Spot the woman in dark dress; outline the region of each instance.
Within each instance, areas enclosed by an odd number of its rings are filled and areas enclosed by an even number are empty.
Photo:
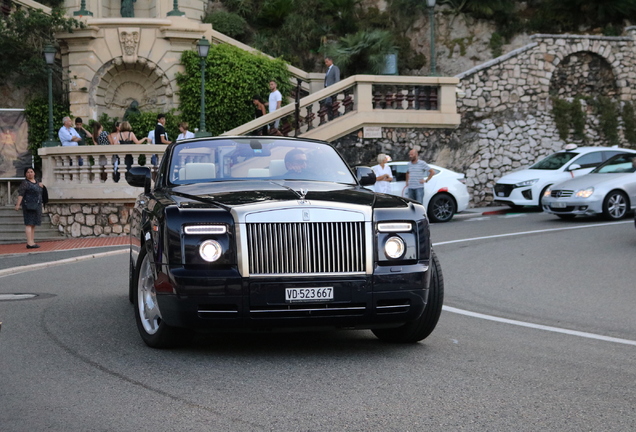
[[[26,249],[40,248],[41,247],[34,242],[35,226],[40,226],[42,217],[42,198],[43,184],[35,179],[35,171],[30,166],[24,170],[25,179],[20,185],[18,191],[18,199],[15,208],[18,212],[22,206],[25,227],[25,231],[27,239]]]
[[[264,102],[260,96],[256,95],[253,98],[253,102],[255,109],[254,114],[254,118],[256,119],[266,114],[266,110]],[[267,135],[267,125],[255,131],[255,135]]]

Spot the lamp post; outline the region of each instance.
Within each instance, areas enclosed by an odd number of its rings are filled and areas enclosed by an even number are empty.
[[[59,142],[53,140],[53,108],[52,85],[52,66],[54,63],[57,50],[52,45],[47,43],[43,49],[44,56],[48,71],[48,108],[49,112],[48,131],[48,141],[46,141],[41,145],[44,147],[60,146]]]
[[[435,46],[435,24],[434,9],[436,4],[436,0],[426,0],[429,11],[430,31],[430,45],[431,49],[430,62],[430,76],[437,76],[436,69]]]
[[[210,46],[210,42],[203,36],[197,43],[197,48],[198,54],[200,58],[201,72],[201,98],[200,121],[199,130],[195,133],[195,137],[208,137],[212,135],[206,131],[205,120],[205,64],[206,64],[205,60],[208,54]]]

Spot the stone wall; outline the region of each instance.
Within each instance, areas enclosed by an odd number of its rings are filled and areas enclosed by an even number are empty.
[[[97,237],[128,234],[130,231],[130,213],[134,204],[108,203],[93,204],[85,203],[84,204],[76,203],[74,204],[50,204],[44,207],[45,212],[49,214],[50,219],[53,226],[57,227],[58,231],[68,237],[88,237],[93,236]]]
[[[418,149],[423,160],[466,174],[472,206],[488,205],[493,201],[492,188],[498,178],[514,169],[531,164],[546,155],[563,148],[566,143],[559,138],[552,112],[552,96],[570,100],[577,96],[606,96],[620,103],[627,101],[636,102],[636,27],[628,27],[628,36],[620,37],[558,35],[535,35],[531,44],[460,74],[458,110],[462,117],[461,125],[455,130],[432,129],[428,130],[416,130],[384,128],[383,139],[364,140],[358,132],[333,142],[350,164],[374,164],[376,153],[388,153],[395,160],[404,160],[410,147]],[[607,145],[608,141],[600,130],[598,116],[583,102],[586,113],[585,141],[566,140],[581,145]],[[622,128],[619,132],[621,147],[635,147],[624,140]]]

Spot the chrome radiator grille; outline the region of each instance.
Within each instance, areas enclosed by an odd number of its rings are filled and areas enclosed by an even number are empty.
[[[350,273],[361,273],[365,271],[365,239],[363,222],[330,222],[326,223],[247,223],[249,269],[250,275],[307,274]]]

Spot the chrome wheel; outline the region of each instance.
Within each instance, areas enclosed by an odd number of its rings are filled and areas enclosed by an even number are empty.
[[[154,284],[155,280],[148,256],[146,254],[140,267],[137,288],[137,292],[138,300],[137,304],[140,321],[146,333],[153,335],[158,332],[162,317],[158,306]]]
[[[612,220],[616,220],[620,219],[625,216],[628,208],[627,197],[621,192],[615,191],[617,192],[611,192],[605,199],[603,207],[603,212],[606,218]]]

